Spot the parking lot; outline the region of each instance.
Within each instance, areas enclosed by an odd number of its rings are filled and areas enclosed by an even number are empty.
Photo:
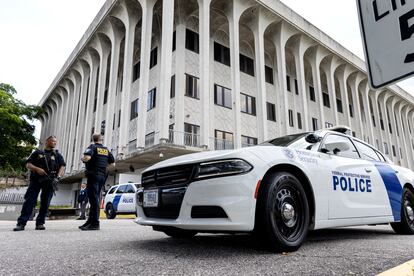
[[[138,226],[130,219],[116,219],[114,220],[102,220],[100,231],[85,232],[78,230],[79,221],[72,220],[50,221],[46,223],[47,231],[34,231],[34,222],[29,222],[24,232],[11,232],[14,221],[0,221],[0,258],[1,262],[0,275],[157,275],[161,274],[174,275],[233,275],[237,274],[250,275],[270,274],[275,275],[371,275],[384,271],[414,258],[414,240],[412,236],[401,236],[393,234],[390,227],[384,226],[335,229],[311,232],[309,237],[299,251],[287,254],[270,253],[261,249],[249,235],[200,234],[189,240],[175,240],[147,227]]]

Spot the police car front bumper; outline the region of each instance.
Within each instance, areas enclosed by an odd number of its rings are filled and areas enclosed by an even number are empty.
[[[256,200],[254,197],[256,186],[260,177],[254,170],[246,174],[214,178],[192,182],[182,190],[173,191],[166,189],[159,188],[160,203],[157,207],[148,208],[141,205],[137,206],[138,217],[135,223],[148,226],[171,226],[183,229],[205,231],[252,231],[254,227],[254,223]],[[173,212],[175,200],[177,214],[173,217],[168,218],[168,211]]]

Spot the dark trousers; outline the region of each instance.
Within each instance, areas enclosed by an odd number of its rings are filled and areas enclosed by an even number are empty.
[[[99,224],[100,203],[101,191],[102,188],[106,180],[106,176],[102,175],[98,175],[93,174],[89,175],[88,174],[87,183],[87,192],[90,205],[88,220],[91,224]]]
[[[87,201],[84,201],[79,203],[80,209],[80,216],[81,218],[85,218],[86,216],[86,207],[88,203]]]
[[[20,217],[18,218],[17,223],[21,225],[26,225],[26,224],[30,217],[36,204],[38,196],[41,189],[40,204],[40,209],[36,219],[36,225],[44,224],[45,220],[48,210],[51,199],[53,195],[53,191],[52,186],[47,183],[40,184],[35,180],[31,180],[28,188],[25,195],[25,200],[23,204]]]

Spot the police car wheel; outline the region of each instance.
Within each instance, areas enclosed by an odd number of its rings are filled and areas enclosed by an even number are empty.
[[[401,211],[401,222],[391,223],[391,226],[396,233],[399,234],[410,234],[410,235],[414,234],[414,193],[408,189],[404,189],[402,198]]]
[[[181,229],[173,227],[164,227],[160,226],[156,227],[154,225],[153,229],[156,231],[160,231],[163,232],[168,236],[174,238],[180,239],[185,238],[190,238],[196,235],[197,233],[196,231]]]
[[[108,203],[105,209],[105,211],[107,219],[114,219],[116,216],[116,212],[112,204],[110,203]]]
[[[259,194],[257,211],[256,228],[256,234],[259,234],[265,245],[267,247],[273,251],[296,251],[301,245],[307,234],[309,225],[309,212],[308,203],[305,191],[297,178],[292,174],[285,172],[278,172],[273,174],[265,180]]]

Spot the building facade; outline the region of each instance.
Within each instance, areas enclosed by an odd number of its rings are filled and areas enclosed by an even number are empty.
[[[414,169],[414,138],[412,132],[414,116],[414,97],[395,85],[376,91],[369,88],[364,62],[277,0],[107,0],[40,102],[45,111],[41,119],[42,125],[41,140],[54,133],[60,141],[60,150],[67,160],[66,181],[74,183],[73,190],[82,177],[81,154],[90,142],[92,133],[102,131],[106,145],[111,148],[118,161],[110,184],[118,182],[120,172],[136,173],[161,159],[195,151],[236,148],[253,145],[278,136],[339,125],[351,126],[353,135],[375,146],[397,164]]]

